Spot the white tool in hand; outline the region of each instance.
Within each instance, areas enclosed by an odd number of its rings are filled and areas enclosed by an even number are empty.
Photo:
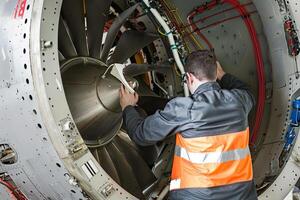
[[[108,68],[112,68],[110,73],[122,83],[129,92],[133,94],[135,92],[134,90],[129,84],[125,78],[123,72],[123,68],[124,70],[125,66],[126,65],[122,64],[114,63],[116,64],[113,64]],[[103,76],[105,77],[105,73]]]

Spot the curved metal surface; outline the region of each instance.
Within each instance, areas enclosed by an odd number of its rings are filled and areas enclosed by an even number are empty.
[[[84,1],[82,0],[64,0],[63,4],[62,5],[62,14],[63,18],[66,22],[67,26],[68,26],[73,37],[73,41],[79,55],[82,56],[88,56],[89,54],[87,38],[87,35],[85,29],[85,20]]]
[[[128,190],[137,190],[137,197],[143,189],[139,186],[135,189],[126,178],[131,177],[138,186],[140,181],[133,175],[134,171],[129,163],[133,163],[137,158],[129,157],[130,151],[126,151],[126,145],[113,142],[93,156],[89,151],[78,131],[72,114],[67,103],[77,104],[73,97],[67,102],[65,93],[60,75],[58,43],[59,12],[62,1],[42,0],[11,0],[9,1],[0,1],[0,134],[0,143],[10,144],[18,154],[18,162],[11,165],[0,165],[0,172],[5,172],[10,175],[17,187],[21,189],[29,199],[51,199],[55,200],[68,199],[87,199],[86,194],[92,199],[137,199],[120,186],[121,180],[118,174],[123,171],[122,176]],[[283,142],[282,135],[285,131],[285,123],[289,114],[289,101],[299,96],[299,79],[295,78],[296,60],[288,56],[286,47],[278,1],[267,0],[263,1],[253,0],[261,16],[268,41],[273,68],[273,79],[274,88],[272,92],[273,98],[269,99],[272,103],[270,120],[267,125],[267,137],[262,139],[263,146],[260,150],[254,164],[256,180],[261,183],[270,176],[278,176],[266,188],[265,192],[260,195],[259,199],[282,199],[293,186],[300,174],[299,166],[300,154],[298,137],[292,153],[283,169],[276,168],[276,164]],[[78,89],[86,98],[75,97],[80,101],[87,100],[86,107],[94,106],[88,98],[96,99],[95,104],[103,103],[101,110],[106,106],[105,112],[118,110],[115,104],[101,99],[100,91],[106,90],[99,79],[95,75],[99,65],[93,62],[87,66],[80,61],[73,66],[80,68],[87,67],[87,71],[72,72],[69,78],[73,93]],[[296,0],[290,0],[288,5],[298,25],[300,18]],[[92,166],[95,173],[91,175],[83,169],[87,166]],[[74,55],[74,50],[69,56],[60,55],[60,59],[66,59]],[[192,4],[183,4],[178,1],[181,9]],[[75,70],[72,66],[64,71]],[[15,12],[24,7],[24,12]],[[123,170],[121,162],[128,170]],[[103,168],[98,164],[97,160],[102,163]],[[126,177],[128,171],[133,172]],[[116,96],[116,90],[111,93]],[[79,108],[80,112],[86,112]],[[228,44],[232,41],[227,39]],[[69,34],[67,38],[74,35]],[[119,147],[124,145],[123,149]]]
[[[108,58],[109,52],[112,47],[117,35],[120,30],[121,26],[125,23],[128,18],[136,9],[139,5],[140,4],[135,4],[135,5],[129,8],[120,14],[114,21],[107,34],[103,48],[101,52],[100,60],[106,62],[107,58]]]
[[[104,28],[106,22],[108,18],[109,11],[112,0],[98,1],[100,0],[89,0],[87,1],[86,1],[87,23],[88,28],[87,33],[88,31],[88,41],[90,56],[94,57],[95,58],[100,58],[100,51],[102,44],[102,40]]]
[[[72,115],[79,130],[83,138],[87,144],[92,146],[105,144],[113,138],[120,128],[122,121],[122,117],[118,93],[120,85],[119,81],[111,75],[107,75],[105,79],[100,76],[104,73],[107,67],[103,65],[97,65],[86,60],[82,60],[79,57],[79,61],[75,59],[69,62],[66,62],[62,67],[63,72],[62,75],[62,79],[66,96]]]
[[[157,39],[158,39],[158,36],[154,34],[143,32],[136,31],[132,30],[126,30],[121,36],[117,44],[113,54],[109,59],[107,62],[108,64],[109,65],[113,63],[124,63],[127,59],[131,57],[139,50],[145,47]]]

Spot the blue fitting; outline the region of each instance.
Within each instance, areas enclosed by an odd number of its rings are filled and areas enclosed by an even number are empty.
[[[291,122],[291,126],[297,127],[299,126],[300,118],[300,100],[294,100],[292,103],[292,109],[290,118]]]
[[[293,100],[292,104],[292,108],[290,116],[290,123],[287,129],[287,131],[285,135],[285,139],[284,148],[285,151],[288,151],[292,145],[296,136],[295,129],[295,127],[299,127],[300,119],[300,100],[296,100],[298,99],[294,100]]]
[[[300,99],[293,100],[293,101],[292,105],[293,103],[293,108],[300,109]]]
[[[285,151],[289,150],[292,145],[294,140],[296,136],[296,134],[293,127],[289,127],[287,132],[285,136],[285,139],[284,150],[287,150]]]

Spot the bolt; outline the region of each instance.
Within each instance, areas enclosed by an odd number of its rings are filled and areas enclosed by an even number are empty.
[[[68,181],[70,185],[75,186],[78,184],[76,179],[74,177],[70,177],[70,179]]]
[[[43,41],[43,47],[44,49],[49,48],[51,48],[53,46],[53,42],[51,41]]]
[[[6,83],[6,87],[9,88],[11,87],[11,83],[7,82]]]
[[[63,130],[64,132],[67,131],[73,131],[75,128],[75,126],[73,122],[69,121],[68,121],[66,122],[65,122],[63,126]]]

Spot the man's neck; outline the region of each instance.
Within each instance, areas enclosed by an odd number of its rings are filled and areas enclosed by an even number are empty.
[[[193,95],[194,93],[197,89],[198,88],[200,88],[198,87],[204,84],[210,82],[214,82],[211,80],[204,80],[202,81],[197,81],[197,83],[195,83],[195,86],[193,91],[192,92]]]

